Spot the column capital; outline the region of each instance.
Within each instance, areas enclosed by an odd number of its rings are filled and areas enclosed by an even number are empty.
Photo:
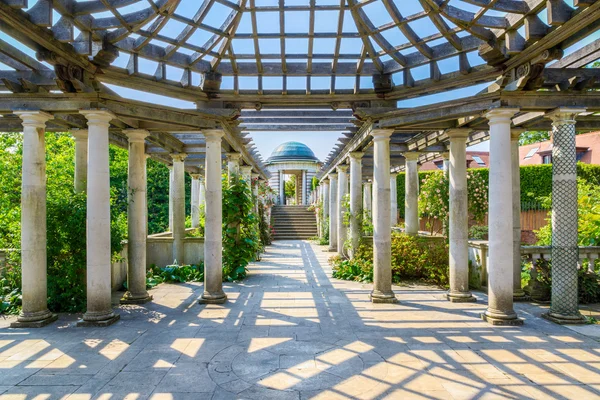
[[[510,121],[513,116],[521,110],[515,107],[511,108],[500,107],[501,108],[490,109],[484,116],[489,120],[489,124]]]
[[[329,178],[329,180],[332,180],[337,179],[338,175],[336,172],[332,172],[328,174]]]
[[[449,160],[450,156],[450,152],[449,151],[445,151],[440,154],[443,160]]]
[[[373,129],[370,134],[373,138],[373,140],[377,141],[381,140],[388,139],[390,138],[394,131],[394,129]]]
[[[418,161],[420,154],[419,152],[406,152],[402,154],[407,161]]]
[[[524,129],[511,129],[511,141],[518,141],[520,138],[521,133],[528,131]]]
[[[368,180],[364,182],[364,185],[367,186],[371,186],[372,184],[372,182]]]
[[[328,185],[330,181],[329,180],[328,178],[325,178],[321,180],[321,183],[325,185]]]
[[[182,162],[187,158],[187,154],[185,153],[171,153],[170,156],[174,162]]]
[[[16,110],[18,111],[13,111],[14,114],[18,116],[23,121],[23,125],[33,126],[39,128],[45,128],[45,123],[49,120],[55,118],[51,114],[41,111]]]
[[[228,161],[239,161],[241,158],[241,153],[231,152],[227,152],[226,155]]]
[[[240,167],[241,172],[242,170],[242,173],[251,174],[252,168],[252,166],[243,165],[241,166]]]
[[[471,132],[472,132],[472,129],[461,128],[458,128],[454,129],[447,129],[445,132],[450,139],[462,139],[466,140]]]
[[[391,172],[390,173],[390,178],[394,178],[397,177],[398,173],[399,172],[393,171]]]
[[[551,111],[544,116],[550,118],[554,125],[575,124],[575,120],[577,115],[586,111],[586,108],[574,108],[560,107]]]
[[[130,142],[139,142],[144,143],[145,139],[149,134],[150,133],[146,130],[140,129],[126,129],[122,131],[128,138],[129,143]]]
[[[75,141],[82,140],[87,140],[88,138],[88,130],[86,129],[72,129],[71,132],[71,134],[75,140]]]
[[[199,180],[201,176],[199,173],[189,173],[190,177],[194,180]]]
[[[362,152],[356,151],[355,152],[351,152],[350,151],[349,156],[351,160],[360,161],[364,155],[366,153]]]
[[[343,164],[341,164],[336,167],[338,173],[344,172],[344,173],[348,171],[348,167],[350,166]]]
[[[224,130],[220,129],[206,129],[208,130],[203,130],[202,133],[204,135],[207,142],[212,141],[221,140],[221,139],[224,135]]]
[[[87,109],[85,110],[80,110],[79,113],[85,116],[88,122],[88,127],[90,124],[95,125],[108,125],[112,119],[116,119],[116,116],[111,112],[107,110],[97,109]]]

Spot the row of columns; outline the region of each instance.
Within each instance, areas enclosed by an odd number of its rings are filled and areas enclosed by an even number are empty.
[[[520,110],[515,108],[498,108],[487,112],[490,136],[489,215],[489,250],[488,307],[481,317],[494,325],[518,325],[522,323],[513,309],[513,301],[524,297],[520,279],[521,269],[520,188],[518,146],[518,131],[511,132],[512,117]],[[560,323],[584,322],[577,305],[577,194],[575,138],[575,115],[585,110],[559,109],[547,116],[553,120],[553,176],[552,249],[553,271],[552,304],[546,317]],[[390,173],[390,155],[389,146],[392,130],[374,129],[371,134],[373,138],[374,164],[372,205],[373,234],[373,290],[370,295],[372,302],[396,302],[391,286],[391,233],[392,221],[396,221],[395,188],[395,175]],[[469,289],[468,234],[468,214],[466,148],[469,130],[457,129],[448,131],[450,146],[447,167],[450,187],[449,252],[450,288],[447,299],[454,302],[476,301]],[[345,212],[341,200],[347,189],[347,166],[340,165],[323,180],[320,189],[320,198],[324,205],[324,221],[329,214],[329,250],[344,254],[345,228],[341,222]],[[370,185],[365,185],[361,204],[361,153],[350,153],[350,255],[357,247],[362,233],[357,218],[361,206],[368,210],[371,206]],[[406,233],[416,235],[418,231],[418,153],[406,153]],[[508,265],[506,254],[512,254]]]
[[[309,191],[310,183],[308,180],[309,175],[307,170],[300,170],[300,175],[292,174],[296,180],[296,191],[295,198],[297,205],[303,205],[312,204],[316,201],[312,196],[316,193],[311,193],[311,198],[309,198]],[[279,170],[278,174],[279,202],[280,205],[286,205],[285,186],[285,174],[284,170]]]

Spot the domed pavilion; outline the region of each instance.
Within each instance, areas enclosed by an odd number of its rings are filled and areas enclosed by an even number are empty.
[[[270,175],[269,185],[279,194],[279,198],[278,202],[282,205],[286,204],[284,183],[286,175],[291,175],[295,177],[296,183],[295,203],[298,205],[307,205],[311,189],[311,182],[313,178],[317,173],[320,167],[320,162],[311,149],[303,143],[292,141],[280,144],[266,161],[266,168]]]

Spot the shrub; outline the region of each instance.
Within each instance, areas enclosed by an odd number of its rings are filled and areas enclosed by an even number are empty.
[[[196,265],[170,265],[160,268],[153,264],[147,272],[146,286],[148,289],[154,287],[159,284],[165,282],[169,283],[202,282],[204,279],[204,264],[202,263]]]
[[[480,240],[488,240],[488,226],[486,225],[473,225],[469,230],[468,235],[469,239]]]

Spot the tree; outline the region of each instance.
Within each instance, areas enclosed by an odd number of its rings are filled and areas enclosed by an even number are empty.
[[[550,140],[550,133],[547,131],[528,131],[521,134],[519,140],[519,146],[527,145],[544,141]]]
[[[293,175],[289,177],[289,178],[285,183],[285,192],[286,198],[295,198],[296,186],[296,179],[295,175]]]

